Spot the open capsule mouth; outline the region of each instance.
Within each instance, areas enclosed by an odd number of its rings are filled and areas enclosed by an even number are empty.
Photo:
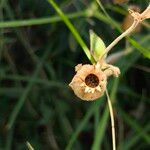
[[[86,85],[92,88],[94,88],[98,86],[99,84],[99,78],[94,74],[90,74],[86,76],[85,81]]]

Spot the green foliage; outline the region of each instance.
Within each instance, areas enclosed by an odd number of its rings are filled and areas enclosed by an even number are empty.
[[[130,41],[132,44],[133,45],[138,49],[136,50],[139,50],[145,57],[150,59],[150,48],[148,49],[147,49],[143,47],[137,42],[134,40],[130,39]]]

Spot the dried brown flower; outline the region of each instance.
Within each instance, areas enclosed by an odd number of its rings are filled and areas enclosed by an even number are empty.
[[[114,4],[121,4],[129,1],[130,0],[113,0]]]
[[[80,98],[84,100],[90,101],[98,98],[101,97],[106,89],[107,79],[107,77],[103,71],[101,71],[100,67],[97,65],[90,65],[88,64],[84,65],[80,64],[75,67],[76,73],[76,74],[73,78],[70,84],[69,85],[73,90],[76,95]]]
[[[134,20],[134,19],[131,14],[132,13],[128,13],[126,17],[124,18],[122,26],[123,31],[125,31],[133,24]],[[134,11],[140,13],[141,11],[140,7],[136,5],[133,5],[129,6],[129,9]],[[136,33],[141,31],[141,24],[140,24],[134,29],[134,33],[135,31]]]
[[[150,17],[150,5],[141,13],[137,12],[131,9],[129,9],[129,13],[131,14],[134,19],[135,20],[139,22],[141,22],[145,20],[145,19],[149,19]]]

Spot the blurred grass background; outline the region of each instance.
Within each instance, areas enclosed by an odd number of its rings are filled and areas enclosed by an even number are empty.
[[[64,149],[71,150],[80,150],[85,149],[100,150],[111,150],[111,130],[110,119],[105,96],[94,102],[85,102],[80,100],[76,97],[68,86],[74,74],[74,67],[79,63],[90,63],[83,51],[82,47],[84,42],[89,48],[89,29],[94,30],[104,41],[107,45],[120,34],[122,22],[127,12],[128,7],[132,4],[137,4],[143,11],[148,5],[150,0],[132,0],[123,4],[115,4],[110,0],[102,0],[102,5],[111,18],[106,15],[97,4],[95,0],[59,0],[55,1],[60,9],[65,13],[64,18],[59,16],[51,4],[52,0],[47,1],[45,0],[1,0],[0,3],[0,94],[0,149],[5,150],[22,150],[27,149],[27,141],[33,146],[35,150],[60,150]],[[110,78],[108,88],[110,94],[111,100],[113,100],[116,123],[117,147],[118,150],[148,150],[150,146],[150,120],[149,122],[150,113],[149,109],[150,103],[149,87],[150,81],[149,74],[150,72],[148,55],[150,51],[150,25],[148,19],[142,27],[141,32],[133,34],[130,38],[122,40],[111,52],[109,58],[116,53],[124,51],[128,49],[130,52],[118,59],[115,64],[121,68],[121,75],[118,79]],[[65,24],[66,16],[70,19],[76,30],[74,32],[82,37],[76,40],[71,32]],[[128,39],[128,44],[126,45]]]

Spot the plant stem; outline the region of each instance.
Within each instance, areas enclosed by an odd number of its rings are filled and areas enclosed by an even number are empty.
[[[113,146],[113,150],[116,150],[116,141],[115,132],[115,128],[114,117],[113,110],[111,102],[107,89],[106,88],[106,93],[108,104],[110,115],[111,119],[112,133],[112,140]]]
[[[106,51],[104,55],[101,57],[103,58],[116,44],[123,38],[127,36],[136,28],[139,23],[140,23],[145,19],[150,17],[150,4],[145,10],[144,12],[140,14],[131,10],[130,9],[129,12],[132,11],[130,12],[134,14],[132,15],[131,13],[131,15],[134,19],[134,21],[132,25],[124,32],[119,36],[105,49]]]
[[[66,16],[55,2],[54,0],[48,0],[48,2],[52,5],[55,10],[60,16],[66,25],[72,33],[76,40],[80,45],[88,58],[93,64],[95,61],[91,54],[90,53],[90,52],[87,46],[81,37],[79,33],[70,21],[67,16]]]
[[[44,18],[28,19],[20,20],[10,21],[0,22],[0,28],[13,28],[25,26],[30,26],[37,25],[46,24],[58,22],[62,20],[59,16],[53,16],[51,17]],[[88,14],[87,15],[86,10],[82,10],[84,11],[81,11],[73,13],[67,14],[67,17],[71,19],[80,17],[84,17],[86,16],[87,18]]]
[[[105,50],[106,50],[105,54],[101,57],[103,58],[115,45],[119,42],[119,41],[128,35],[136,28],[139,23],[139,21],[138,20],[134,20],[133,24],[129,27],[131,28],[129,28],[114,40]]]

